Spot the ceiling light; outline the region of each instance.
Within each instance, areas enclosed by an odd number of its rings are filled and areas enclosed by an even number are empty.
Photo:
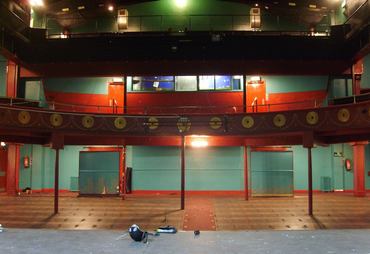
[[[1,142],[0,145],[1,147],[5,147],[6,145],[6,143],[5,142]]]
[[[69,8],[63,8],[62,11],[64,12],[68,12],[69,10]]]
[[[78,6],[77,8],[78,10],[82,10],[85,9],[85,6]]]
[[[124,81],[123,78],[124,77],[113,77],[112,81],[115,83],[122,83]]]
[[[175,3],[178,8],[185,8],[187,4],[187,0],[175,0]]]
[[[260,81],[261,79],[261,77],[259,76],[252,76],[250,80],[253,81]]]
[[[108,11],[112,12],[114,10],[114,6],[113,5],[109,5],[108,7]]]
[[[44,4],[43,0],[29,0],[29,4],[33,7],[40,7],[44,6]]]
[[[255,3],[255,7],[258,7],[260,5],[257,3]]]
[[[208,145],[208,141],[204,140],[196,139],[198,140],[195,140],[191,141],[191,146],[194,147],[200,148],[203,147],[207,147]]]
[[[289,2],[288,5],[291,6],[296,6],[296,3],[294,2]]]
[[[316,8],[318,7],[314,4],[311,4],[310,3],[309,8]]]

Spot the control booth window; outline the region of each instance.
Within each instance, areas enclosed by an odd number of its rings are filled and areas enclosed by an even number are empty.
[[[176,76],[176,91],[197,91],[197,76]]]
[[[176,91],[180,92],[189,91],[241,91],[243,86],[243,75],[205,75],[197,76],[193,75],[194,76],[127,76],[127,86],[129,92],[159,92]]]
[[[215,88],[214,76],[199,76],[199,90],[214,90]]]
[[[135,91],[174,91],[175,89],[175,83],[174,76],[146,76],[140,77],[136,76],[132,78],[132,90]]]

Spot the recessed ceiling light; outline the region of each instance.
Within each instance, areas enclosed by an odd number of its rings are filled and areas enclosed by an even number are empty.
[[[69,10],[69,8],[63,8],[62,11],[64,12],[68,12]]]
[[[291,6],[296,6],[296,3],[294,2],[289,2],[288,5]]]
[[[78,6],[77,8],[78,10],[82,10],[85,9],[85,6]]]
[[[318,7],[314,4],[309,4],[309,8],[316,8]]]
[[[255,7],[258,7],[260,5],[257,3],[255,3]]]
[[[112,12],[114,10],[114,6],[112,5],[108,5],[108,11]]]

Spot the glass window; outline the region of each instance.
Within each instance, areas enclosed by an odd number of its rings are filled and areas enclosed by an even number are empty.
[[[197,76],[177,76],[176,79],[176,91],[196,91],[197,89]]]
[[[231,76],[215,76],[215,84],[216,90],[231,90],[232,88],[232,81]]]
[[[214,76],[199,76],[199,90],[213,90],[215,89]]]
[[[146,76],[144,77],[133,77],[132,82],[133,91],[173,91],[175,88],[174,76]]]
[[[236,75],[232,77],[232,90],[242,90],[243,78],[244,77],[240,75]]]

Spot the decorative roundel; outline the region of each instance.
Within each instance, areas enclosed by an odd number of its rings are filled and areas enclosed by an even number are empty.
[[[253,117],[249,116],[245,116],[244,118],[243,116],[242,122],[242,126],[247,129],[252,128],[254,125],[254,121]]]
[[[286,123],[286,117],[282,114],[278,114],[273,118],[273,122],[276,127],[283,127]]]
[[[159,120],[155,117],[150,117],[148,120],[148,125],[150,130],[154,130],[158,128],[159,124]]]
[[[29,112],[25,111],[20,111],[18,114],[18,120],[21,124],[25,125],[29,123],[31,119],[31,116]]]
[[[189,119],[185,117],[182,117],[178,120],[177,125],[177,126],[180,132],[185,132],[190,130],[191,124],[191,123]]]
[[[82,119],[82,123],[83,127],[87,128],[88,129],[93,127],[94,125],[94,118],[91,116],[84,116]]]
[[[350,113],[348,109],[344,108],[343,108],[339,110],[337,114],[337,117],[340,122],[344,123],[349,121],[350,117]]]
[[[217,117],[212,117],[210,120],[209,124],[212,129],[216,130],[222,127],[222,122],[221,118]]]
[[[319,120],[319,116],[317,112],[313,111],[311,111],[307,113],[306,116],[306,122],[311,125],[313,125],[317,124]]]
[[[60,127],[63,123],[63,119],[62,115],[54,113],[54,114],[51,115],[49,121],[50,119],[50,124],[55,127]]]
[[[127,123],[126,119],[123,117],[117,117],[114,121],[114,126],[118,129],[124,129],[126,127]]]

